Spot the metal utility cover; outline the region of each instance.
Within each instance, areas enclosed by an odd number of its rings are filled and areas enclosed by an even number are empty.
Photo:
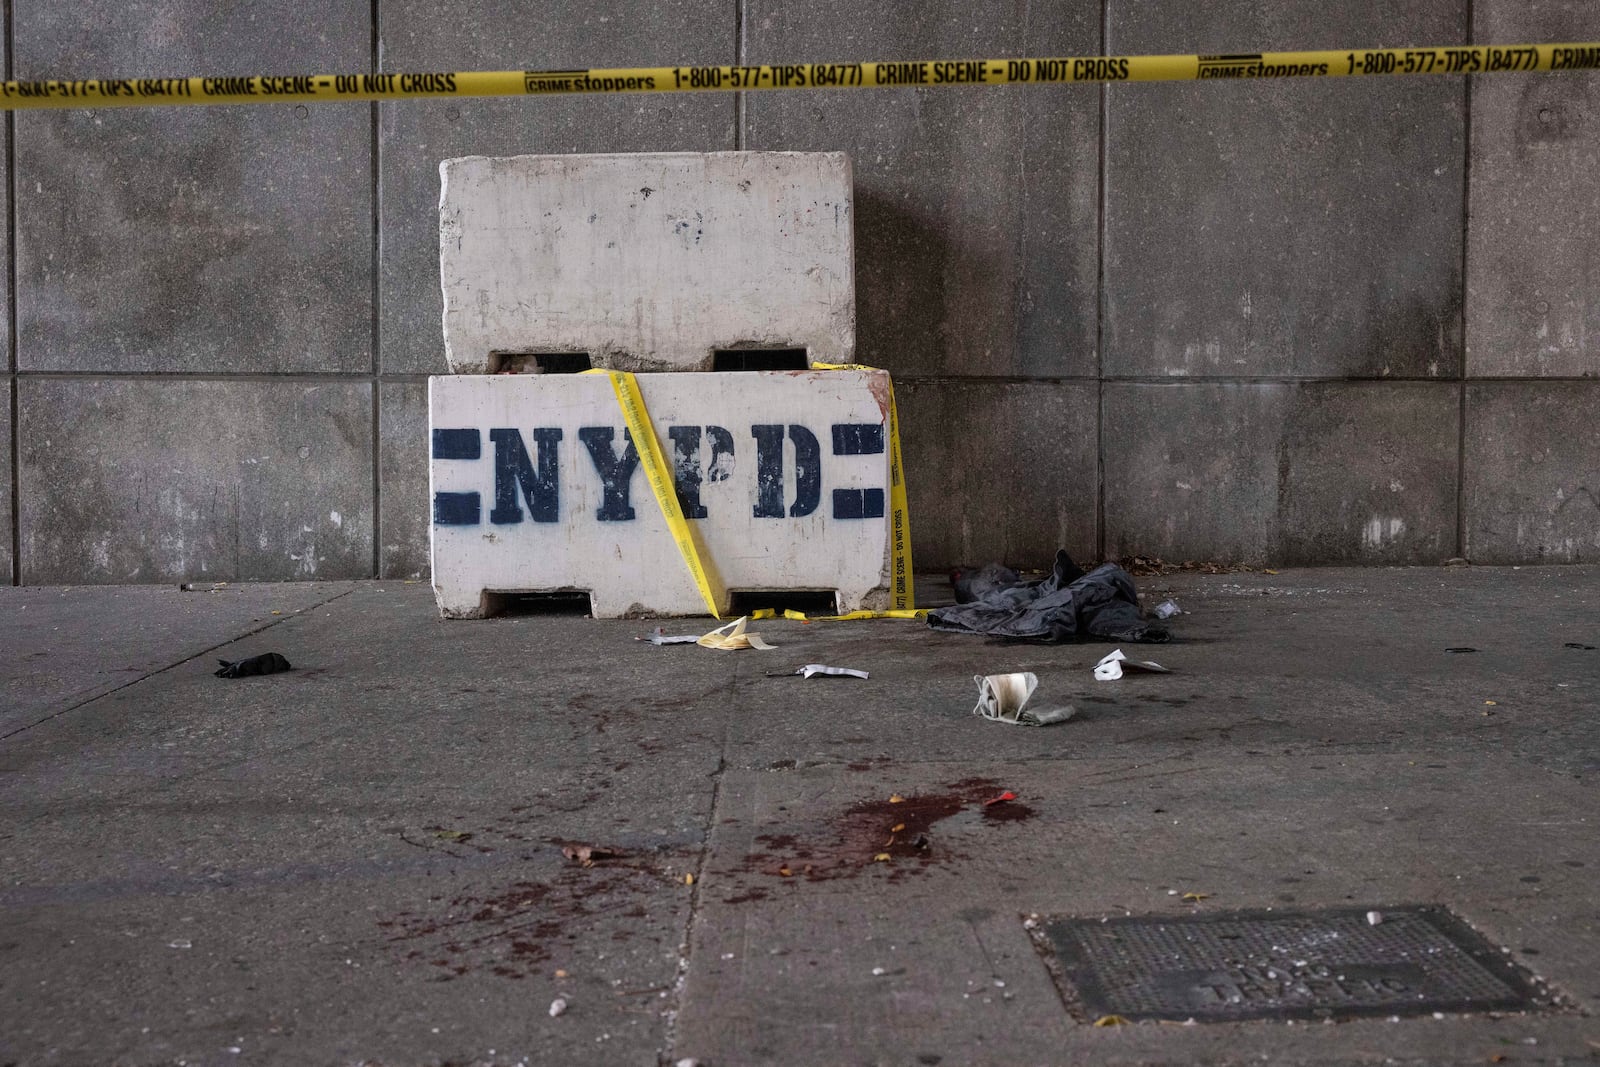
[[[1396,908],[1345,908],[1297,912],[1246,912],[1198,916],[1051,920],[1043,924],[1066,984],[1063,995],[1083,1016],[1220,1022],[1262,1018],[1320,1018],[1530,1009],[1543,1006],[1527,979],[1499,952],[1442,906]],[[1383,920],[1375,926],[1368,921],[1368,910],[1382,910]]]

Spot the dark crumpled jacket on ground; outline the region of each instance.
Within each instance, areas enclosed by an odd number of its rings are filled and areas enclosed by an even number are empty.
[[[1076,639],[1093,638],[1126,642],[1165,642],[1170,636],[1165,627],[1142,619],[1132,576],[1119,565],[1107,563],[1086,574],[1062,550],[1057,553],[1052,575],[1043,581],[989,588],[974,602],[930,610],[927,623],[934,629],[1026,640],[1061,642]]]

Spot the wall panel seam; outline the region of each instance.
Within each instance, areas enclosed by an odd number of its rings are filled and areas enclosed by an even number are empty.
[[[15,139],[16,113],[8,110],[5,116],[5,154],[7,170],[6,207],[7,254],[6,275],[6,296],[8,311],[8,373],[10,434],[9,479],[11,568],[9,579],[13,586],[21,585],[20,408],[18,370],[19,366],[17,316],[17,216]],[[4,0],[3,10],[5,67],[7,78],[14,77],[14,0]]]
[[[371,479],[372,578],[383,577],[382,480],[381,473],[382,433],[380,382],[382,367],[381,338],[381,148],[379,103],[370,102],[370,277],[371,353],[370,357]],[[373,73],[379,72],[381,59],[380,0],[370,0],[370,46],[369,67]]]
[[[1463,120],[1462,163],[1461,255],[1458,284],[1460,288],[1460,351],[1458,397],[1456,513],[1456,557],[1467,557],[1466,520],[1466,499],[1467,385],[1469,381],[1468,352],[1468,281],[1471,211],[1472,77],[1463,78],[1462,116]],[[1473,0],[1465,0],[1465,44],[1472,45],[1475,37]]]
[[[1097,215],[1097,247],[1095,369],[1096,392],[1095,423],[1096,488],[1095,495],[1095,558],[1105,559],[1107,551],[1107,530],[1105,468],[1105,323],[1106,225],[1109,167],[1108,139],[1109,89],[1104,83],[1098,87],[1098,154],[1096,211]],[[1100,0],[1100,55],[1108,54],[1110,46],[1110,0]]]

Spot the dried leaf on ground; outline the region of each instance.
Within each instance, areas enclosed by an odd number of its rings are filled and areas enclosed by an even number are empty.
[[[1254,571],[1253,567],[1242,564],[1233,564],[1216,561],[1201,561],[1187,560],[1180,562],[1169,562],[1157,557],[1137,555],[1121,558],[1117,562],[1133,576],[1158,576],[1178,571],[1194,572],[1208,574],[1249,573]]]

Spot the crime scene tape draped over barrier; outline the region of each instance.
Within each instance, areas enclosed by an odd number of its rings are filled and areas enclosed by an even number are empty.
[[[7,81],[0,85],[0,110],[138,106],[359,101],[441,97],[487,97],[668,92],[878,88],[889,87],[1217,80],[1580,71],[1600,69],[1600,42],[1194,55],[1114,56],[666,67],[536,71],[377,73],[311,75]]]
[[[721,585],[691,524],[686,520],[677,496],[673,474],[666,461],[634,373],[596,369],[582,373],[607,375],[612,385],[625,423],[651,490],[710,615],[720,620]],[[833,621],[881,618],[914,619],[926,617],[926,610],[915,608],[908,508],[899,441],[897,412],[891,383],[888,408],[891,532],[890,609],[880,611],[860,610],[825,618]],[[861,365],[813,363],[813,370],[874,370]],[[781,612],[784,618],[807,621],[806,614],[791,609]],[[750,616],[755,619],[771,618],[778,614],[772,609],[759,609]]]

